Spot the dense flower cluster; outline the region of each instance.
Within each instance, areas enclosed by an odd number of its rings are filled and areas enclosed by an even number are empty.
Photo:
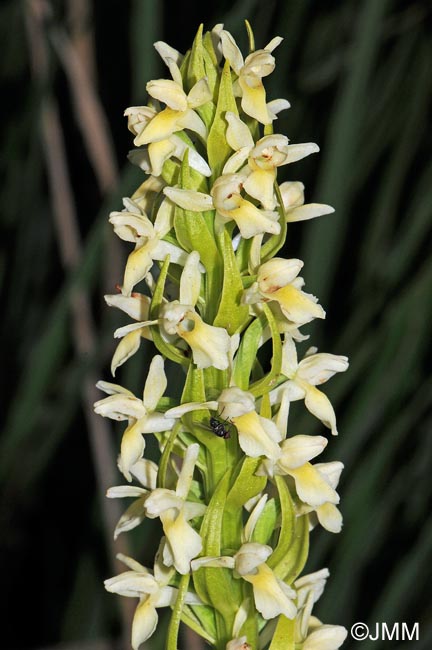
[[[125,422],[118,465],[128,484],[111,488],[107,496],[134,499],[116,527],[115,535],[134,528],[147,518],[159,518],[164,532],[152,571],[130,558],[121,556],[128,570],[106,581],[107,590],[139,600],[133,623],[132,645],[135,650],[156,630],[159,607],[172,607],[174,611],[168,634],[168,650],[175,650],[180,619],[218,650],[338,649],[347,635],[343,627],[322,624],[311,612],[324,588],[328,570],[299,577],[307,557],[309,531],[318,523],[335,534],[342,528],[337,486],[342,468],[341,462],[314,462],[328,444],[324,435],[287,434],[290,403],[302,399],[308,411],[333,433],[337,434],[335,413],[329,400],[318,386],[348,367],[348,359],[309,348],[299,361],[296,345],[309,338],[300,329],[312,320],[326,318],[318,299],[305,291],[301,272],[303,261],[276,256],[285,241],[287,224],[333,212],[330,206],[304,202],[304,186],[296,180],[277,184],[277,168],[294,163],[319,149],[314,143],[290,144],[286,136],[274,133],[273,124],[279,112],[290,105],[283,99],[268,101],[263,81],[275,68],[273,52],[282,39],[276,37],[263,49],[256,51],[249,26],[250,53],[244,58],[231,34],[220,25],[204,35],[200,28],[192,48],[185,56],[161,41],[155,44],[172,77],[148,82],[149,104],[125,110],[136,147],[129,157],[147,176],[131,198],[124,198],[124,209],[109,216],[117,236],[134,245],[126,264],[121,292],[106,297],[107,304],[123,311],[133,321],[114,332],[120,340],[112,360],[112,373],[138,351],[142,337],[153,341],[158,353],[153,357],[141,397],[116,384],[101,382],[97,386],[108,395],[95,404],[97,414]],[[171,397],[165,371],[165,364],[178,364],[179,375],[184,377],[181,400]],[[156,436],[161,453],[158,465],[145,457],[146,434]]]

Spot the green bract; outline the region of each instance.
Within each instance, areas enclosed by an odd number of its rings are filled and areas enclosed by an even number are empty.
[[[132,644],[135,650],[155,631],[159,606],[173,608],[167,636],[167,650],[175,650],[181,620],[218,650],[339,648],[347,633],[342,627],[324,625],[311,615],[314,602],[321,596],[328,573],[327,569],[299,578],[307,558],[310,531],[318,522],[332,533],[342,528],[336,489],[342,467],[341,462],[311,463],[327,445],[326,437],[287,434],[290,402],[303,399],[307,409],[336,435],[336,418],[330,400],[316,387],[349,367],[346,357],[320,353],[311,347],[299,362],[295,343],[307,339],[299,328],[326,314],[316,298],[304,291],[300,260],[275,257],[285,241],[287,222],[309,219],[333,211],[329,206],[305,203],[301,182],[277,183],[277,169],[319,150],[315,143],[289,144],[287,137],[273,132],[278,112],[289,107],[287,100],[269,100],[262,80],[275,69],[273,51],[282,39],[276,38],[262,50],[255,50],[251,28],[247,24],[251,51],[244,58],[231,34],[218,25],[204,36],[200,27],[191,51],[184,56],[162,41],[155,44],[172,77],[148,82],[149,105],[127,109],[128,125],[137,147],[129,156],[147,176],[133,196],[124,200],[124,210],[109,215],[117,235],[134,246],[127,261],[121,293],[106,297],[108,304],[124,311],[134,321],[117,330],[114,336],[121,339],[113,358],[112,373],[137,351],[142,337],[152,340],[156,349],[141,397],[116,384],[98,383],[107,396],[96,403],[95,410],[103,416],[126,421],[119,466],[129,484],[112,488],[108,496],[135,498],[116,527],[116,535],[141,524],[147,518],[159,518],[164,532],[152,571],[130,558],[121,557],[129,570],[106,581],[107,590],[139,599],[133,623]],[[164,364],[176,364],[184,386],[179,404],[171,397]],[[145,434],[156,436],[161,454],[158,465],[145,458]]]

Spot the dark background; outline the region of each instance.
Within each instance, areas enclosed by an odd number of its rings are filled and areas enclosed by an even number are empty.
[[[326,459],[342,459],[346,466],[340,488],[345,527],[338,537],[319,529],[312,534],[310,570],[328,566],[332,574],[316,612],[326,622],[351,626],[355,621],[420,623],[420,641],[362,642],[361,649],[432,647],[431,569],[432,527],[430,516],[432,446],[430,356],[432,261],[430,254],[432,198],[431,133],[432,10],[428,1],[352,0],[322,2],[307,0],[217,2],[137,0],[60,0],[49,2],[8,0],[0,4],[0,68],[2,75],[1,234],[0,281],[1,291],[2,414],[5,418],[0,441],[0,513],[3,613],[1,648],[45,648],[61,643],[71,648],[107,650],[120,641],[130,609],[119,610],[115,597],[104,592],[101,581],[114,572],[111,532],[119,511],[115,502],[104,503],[105,488],[119,481],[114,462],[120,433],[92,416],[90,405],[98,396],[93,387],[97,377],[108,379],[113,327],[125,321],[105,307],[101,297],[119,282],[127,249],[115,240],[106,222],[109,211],[121,208],[120,197],[130,195],[143,176],[125,160],[132,141],[122,114],[127,106],[146,102],[145,82],[167,74],[151,44],[162,39],[183,52],[189,48],[200,21],[208,28],[222,21],[245,48],[244,18],[250,19],[259,48],[278,33],[285,39],[276,51],[277,69],[267,81],[268,98],[287,97],[293,106],[275,124],[293,142],[317,141],[322,152],[282,172],[281,179],[302,180],[306,186],[306,200],[333,204],[336,214],[289,227],[285,255],[305,259],[306,288],[319,297],[329,316],[311,329],[311,342],[324,351],[350,355],[351,369],[325,387],[337,410],[340,436],[330,442]],[[117,548],[150,563],[158,530],[142,526]],[[144,346],[119,374],[119,382],[137,391],[143,382],[151,348]],[[322,433],[316,421],[295,404],[290,422],[293,433]],[[146,648],[162,649],[166,619],[162,612],[162,623]],[[354,648],[357,642],[347,640],[345,648]],[[183,647],[195,647],[190,637]]]

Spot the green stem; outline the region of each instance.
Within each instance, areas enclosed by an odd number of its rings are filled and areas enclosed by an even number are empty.
[[[166,650],[177,650],[177,645],[179,629],[183,607],[188,589],[190,578],[190,574],[182,575],[179,585],[177,598],[173,610],[168,629],[166,646]]]

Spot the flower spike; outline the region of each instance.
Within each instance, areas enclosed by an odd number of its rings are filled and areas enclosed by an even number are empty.
[[[282,39],[277,36],[259,50],[248,22],[249,53],[242,53],[231,33],[220,24],[205,34],[200,26],[190,51],[184,54],[160,40],[154,45],[167,68],[167,77],[147,82],[148,104],[125,109],[134,147],[128,157],[143,176],[139,188],[108,218],[117,236],[131,246],[118,292],[105,296],[106,303],[126,315],[113,334],[118,341],[111,363],[112,374],[120,374],[132,355],[152,354],[141,397],[119,384],[100,381],[96,386],[107,394],[93,405],[99,415],[125,423],[117,466],[127,481],[108,490],[108,498],[128,498],[129,504],[116,525],[114,537],[159,518],[162,532],[152,571],[130,557],[120,556],[128,570],[105,581],[107,591],[138,599],[131,630],[132,648],[138,650],[157,628],[159,607],[171,607],[168,647],[176,648],[180,620],[218,650],[281,649],[280,639],[299,650],[337,650],[347,636],[344,627],[320,623],[312,609],[324,590],[328,569],[302,576],[309,544],[317,524],[334,534],[343,527],[337,488],[343,465],[338,461],[317,462],[329,442],[321,430],[309,435],[291,429],[291,402],[296,401],[336,435],[336,411],[320,385],[349,367],[347,358],[310,348],[300,357],[296,347],[310,337],[306,325],[327,315],[316,297],[304,290],[302,259],[279,257],[289,224],[332,213],[331,206],[306,202],[301,181],[279,182],[280,169],[320,151],[313,142],[298,143],[273,130],[272,123],[290,104],[285,98],[270,98],[264,84],[276,65],[274,52]],[[152,460],[145,457],[147,435],[153,435]]]

